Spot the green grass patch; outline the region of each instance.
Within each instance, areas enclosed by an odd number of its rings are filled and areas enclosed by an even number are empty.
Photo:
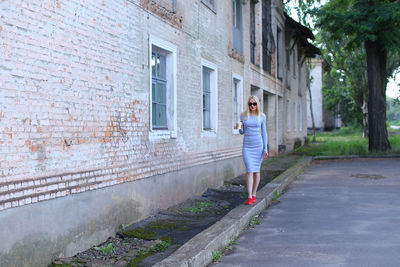
[[[318,133],[316,136],[316,142],[299,148],[295,150],[295,153],[310,156],[328,156],[351,155],[358,155],[362,156],[369,155],[383,155],[384,153],[370,153],[368,150],[368,138],[362,138],[362,129],[349,127],[344,127],[339,130],[328,132]],[[400,134],[391,134],[389,137],[389,141],[391,145],[392,149],[386,152],[388,154],[400,153]]]
[[[156,253],[164,251],[169,247],[171,246],[171,243],[169,242],[163,241],[159,241],[156,245],[151,247],[147,249],[140,249],[135,257],[128,265],[130,267],[136,267],[140,266],[140,262],[144,260],[146,258]]]
[[[203,213],[208,207],[212,206],[212,203],[207,201],[197,201],[194,206],[186,207],[182,209],[185,212],[193,213],[194,214]]]
[[[143,228],[136,228],[132,230],[126,230],[121,233],[129,237],[133,237],[146,240],[152,240],[156,239],[156,232],[147,230]]]

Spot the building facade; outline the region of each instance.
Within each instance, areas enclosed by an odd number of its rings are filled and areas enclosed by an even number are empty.
[[[341,121],[339,115],[336,115],[331,111],[324,108],[324,104],[322,91],[323,85],[323,76],[325,72],[329,67],[323,59],[317,57],[310,60],[310,78],[311,76],[310,86],[312,102],[312,110],[314,119],[314,123],[316,131],[333,130],[341,127]],[[310,99],[309,92],[307,92],[307,126],[308,130],[313,130],[312,121],[310,103]]]
[[[303,143],[307,135],[306,104],[307,68],[303,58],[312,56],[302,40],[306,34],[284,15],[282,2],[277,0],[237,0],[227,1],[205,0],[122,0],[104,1],[61,0],[49,1],[6,0],[0,3],[1,60],[0,65],[0,234],[6,242],[0,244],[0,266],[47,265],[54,257],[69,256],[103,241],[122,225],[138,221],[159,210],[180,202],[192,195],[200,194],[209,187],[215,187],[245,171],[241,155],[242,138],[235,126],[250,94],[259,96],[267,120],[270,154],[275,157],[280,151],[292,149],[296,142]]]

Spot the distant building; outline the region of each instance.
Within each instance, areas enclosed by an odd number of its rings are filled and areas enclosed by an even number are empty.
[[[266,113],[271,157],[304,143],[307,136],[307,122],[306,91],[308,75],[305,59],[320,52],[306,41],[313,37],[310,31],[284,14],[282,0],[234,0],[230,1],[200,0],[187,1],[183,0],[43,1],[14,0],[1,3],[0,35],[2,39],[0,67],[0,128],[0,235],[3,241],[0,247],[0,266],[23,265],[22,261],[35,266],[46,266],[55,257],[69,256],[103,241],[115,232],[119,225],[138,221],[159,210],[180,202],[193,195],[200,194],[210,187],[217,187],[226,180],[245,172],[242,156],[242,138],[235,126],[250,94],[260,96],[262,109]],[[18,258],[21,249],[25,259]]]
[[[341,127],[341,121],[339,117],[334,115],[333,112],[324,108],[323,99],[322,89],[323,79],[323,75],[328,67],[323,59],[317,57],[311,59],[311,66],[310,75],[311,77],[310,86],[312,98],[312,106],[316,131],[320,131],[336,129]],[[307,128],[312,131],[312,121],[310,107],[310,101],[309,94],[307,91]]]

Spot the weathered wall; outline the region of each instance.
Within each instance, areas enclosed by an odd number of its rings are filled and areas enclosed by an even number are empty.
[[[144,218],[162,208],[166,208],[182,201],[191,196],[200,194],[209,187],[215,187],[221,185],[222,181],[243,173],[243,163],[240,157],[233,160],[229,159],[215,162],[161,175],[155,176],[151,179],[143,179],[135,181],[71,196],[5,210],[0,213],[0,235],[2,240],[7,242],[0,242],[0,266],[47,266],[55,257],[69,256],[105,241],[110,236],[114,235],[119,225],[134,222]]]

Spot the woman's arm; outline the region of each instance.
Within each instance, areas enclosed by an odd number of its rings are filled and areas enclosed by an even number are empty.
[[[261,131],[263,142],[263,150],[268,153],[268,145],[267,147],[268,141],[268,135],[266,129],[266,117],[264,114],[261,119]]]

